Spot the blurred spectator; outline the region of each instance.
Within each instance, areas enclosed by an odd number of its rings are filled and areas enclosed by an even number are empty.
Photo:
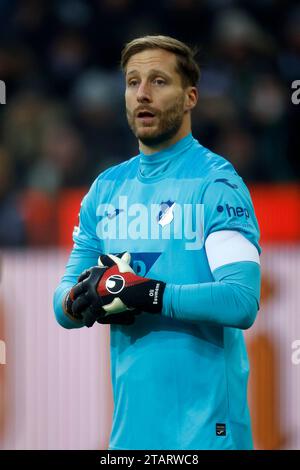
[[[1,79],[8,83],[10,92],[15,93],[21,88],[23,91],[29,81],[34,79],[38,73],[38,66],[33,51],[17,41],[13,40],[14,41],[3,41],[0,45],[0,75]]]
[[[10,105],[6,107],[3,122],[3,140],[6,147],[14,160],[17,173],[17,177],[15,183],[18,188],[24,187],[28,173],[39,157],[40,153],[41,138],[44,131],[54,122],[58,125],[65,115],[65,111],[63,107],[54,101],[50,101],[38,94],[32,91],[20,94],[10,101]]]
[[[83,145],[80,138],[75,129],[65,123],[57,124],[51,123],[44,131],[41,137],[40,155],[28,176],[28,187],[45,193],[54,196],[64,187],[73,187],[88,183],[86,158]]]
[[[25,241],[25,226],[21,211],[19,200],[17,195],[13,190],[14,176],[12,162],[10,156],[4,148],[0,146],[0,222],[0,246],[10,246],[8,247],[24,245]]]
[[[286,22],[283,29],[284,33],[285,47],[279,55],[278,60],[281,75],[287,82],[291,82],[294,80],[299,79],[300,75],[300,5],[291,9],[288,13]]]
[[[50,71],[54,80],[53,85],[55,85],[55,91],[61,94],[68,93],[73,82],[88,63],[89,55],[89,46],[82,35],[74,32],[64,32],[56,37],[51,45],[48,58]]]
[[[270,36],[264,31],[260,27],[253,17],[244,11],[232,9],[219,12],[214,23],[213,34],[214,56],[213,62],[222,75],[224,73],[231,82],[231,92],[237,101],[240,107],[244,106],[251,87],[256,80],[257,74],[270,71],[273,66],[273,54],[275,50],[275,46]]]
[[[286,110],[288,101],[290,98],[282,85],[273,76],[264,76],[257,79],[250,92],[248,107],[250,116],[253,120],[253,126],[252,130],[257,139],[259,152],[258,157],[264,170],[265,179],[270,180],[287,180],[293,177],[292,171],[289,165],[287,154],[288,149],[287,144],[288,132],[286,118]]]
[[[272,43],[271,38],[267,33],[263,31],[253,17],[245,11],[237,9],[225,9],[218,14],[214,26],[214,36],[222,55],[223,54],[230,62],[239,62],[245,59],[250,52],[260,52],[264,53],[269,52]]]
[[[216,140],[215,150],[229,160],[234,166],[240,175],[242,175],[246,180],[250,180],[264,178],[263,170],[257,157],[257,150],[254,139],[249,131],[240,127],[228,126],[221,131]]]
[[[130,132],[126,124],[126,118],[124,104],[124,84],[120,77],[119,73],[114,73],[94,68],[96,69],[89,69],[77,79],[72,90],[71,97],[71,103],[76,114],[79,126],[85,141],[90,163],[95,175],[104,170],[109,166],[119,163],[124,159],[124,152],[128,152]]]

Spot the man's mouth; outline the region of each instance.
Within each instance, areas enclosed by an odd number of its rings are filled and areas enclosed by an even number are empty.
[[[146,111],[139,111],[137,114],[137,119],[143,123],[147,124],[152,122],[155,117],[155,114],[149,111],[145,110]]]
[[[149,111],[145,110],[146,111],[139,111],[137,114],[137,116],[141,118],[144,117],[154,117],[154,113],[153,113]]]

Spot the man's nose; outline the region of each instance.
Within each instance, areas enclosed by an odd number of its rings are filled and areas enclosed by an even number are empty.
[[[137,92],[137,101],[140,102],[151,102],[152,100],[150,89],[148,84],[146,83],[140,83],[140,85]]]

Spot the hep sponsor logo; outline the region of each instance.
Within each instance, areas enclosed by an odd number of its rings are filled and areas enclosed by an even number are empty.
[[[226,205],[219,205],[217,206],[217,210],[219,213],[223,213],[223,212],[229,216],[227,217],[244,217],[247,219],[250,217],[248,209],[239,206],[233,207],[235,206],[231,206],[228,204],[224,204]]]

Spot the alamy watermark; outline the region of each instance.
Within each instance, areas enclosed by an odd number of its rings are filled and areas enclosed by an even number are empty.
[[[141,203],[128,204],[128,200],[127,196],[120,196],[118,199],[117,207],[112,204],[100,204],[97,208],[96,214],[100,219],[97,225],[96,231],[99,238],[103,239],[160,240],[185,240],[185,250],[197,250],[202,248],[204,240],[203,232],[204,218],[204,204],[181,204],[170,200],[157,204],[145,205]]]
[[[291,87],[295,90],[292,94],[291,97],[292,102],[294,105],[298,105],[300,102],[300,80],[294,80],[292,83]]]
[[[0,104],[6,104],[6,86],[4,81],[0,80]]]
[[[291,360],[293,365],[300,365],[300,340],[294,340],[291,345],[291,347],[293,351],[291,356]]]
[[[2,340],[0,340],[0,365],[5,365],[6,363],[6,345],[4,341]]]
[[[128,200],[127,196],[120,196],[115,204],[99,204],[96,210],[98,221],[96,229],[97,236],[103,240],[184,240],[186,250],[198,250],[202,248],[204,241],[204,204],[181,204],[171,200],[163,201],[159,204],[155,204],[145,205],[140,203],[128,204]],[[75,227],[74,236],[79,235],[80,228]]]

